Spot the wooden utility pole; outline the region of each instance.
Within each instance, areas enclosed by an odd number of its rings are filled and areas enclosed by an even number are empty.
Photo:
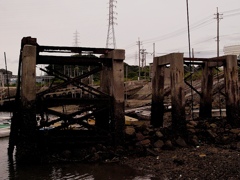
[[[188,4],[188,0],[186,0],[187,14],[187,19],[188,33],[188,39],[189,53],[189,58],[191,58],[191,51],[190,38],[190,32],[189,19],[189,11]]]
[[[139,64],[139,73],[138,80],[140,80],[140,70],[141,72],[140,65],[141,59],[140,55],[141,51],[140,53],[140,48],[141,42],[140,44],[140,39],[138,37],[138,43],[137,41],[138,45],[138,50]]]
[[[153,43],[153,59],[155,56],[155,43]]]
[[[217,57],[219,57],[219,40],[220,42],[219,37],[219,23],[220,19],[221,19],[223,18],[219,18],[221,17],[219,16],[223,14],[219,14],[218,10],[218,6],[217,9],[217,14],[215,14],[216,16],[215,20],[216,18],[217,20]]]

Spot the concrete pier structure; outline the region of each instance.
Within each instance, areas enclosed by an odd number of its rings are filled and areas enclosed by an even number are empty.
[[[105,143],[111,145],[121,145],[124,141],[125,118],[124,113],[124,68],[123,63],[125,56],[125,50],[115,49],[117,50],[102,48],[76,47],[42,46],[38,44],[35,38],[27,37],[22,39],[21,53],[19,63],[20,70],[18,75],[20,84],[17,89],[16,102],[20,101],[14,112],[9,143],[9,155],[12,155],[15,145],[17,150],[16,155],[21,159],[32,158],[39,148],[61,146],[63,148],[69,145],[74,146],[82,146],[87,144],[91,144]],[[48,86],[46,89],[36,92],[36,64],[52,65],[62,67],[66,65],[71,66],[75,66],[88,67],[88,71],[81,73],[74,77],[65,74],[56,69],[47,66],[45,69],[41,68],[42,71],[61,80],[58,84]],[[96,88],[84,81],[95,73],[101,73],[100,84],[100,89]],[[74,96],[64,93],[64,89],[68,92],[69,87],[75,87],[75,91],[79,90],[82,95]],[[50,53],[70,53],[70,56],[55,56]],[[76,107],[69,112],[65,112],[66,106],[73,106]],[[48,115],[58,116],[58,118],[51,120]],[[79,128],[73,130],[72,131],[72,125]],[[36,118],[38,113],[40,116],[40,121]],[[89,55],[87,54],[96,54],[101,56]],[[47,129],[47,136],[44,130]],[[85,56],[82,52],[87,52]],[[94,124],[89,122],[94,120]],[[44,51],[44,55],[40,54]]]
[[[237,56],[231,55],[226,55],[228,56],[224,56],[216,58],[205,59],[204,62],[202,82],[202,87],[199,117],[204,118],[211,118],[212,116],[212,104],[213,96],[212,98],[213,80],[213,69],[216,67],[221,67],[221,65],[224,69],[224,79],[226,103],[226,112],[227,118],[230,124],[234,126],[240,127],[239,110],[239,92],[238,73],[238,69]]]
[[[158,127],[163,126],[164,104],[163,105],[164,93],[164,68],[166,68],[166,65],[170,65],[170,78],[171,90],[172,112],[172,124],[173,128],[177,131],[184,131],[186,123],[185,114],[185,105],[184,82],[184,78],[183,57],[183,53],[173,53],[171,54],[154,58],[153,67],[152,90],[152,100],[151,119],[151,123],[154,127]]]
[[[223,75],[224,79],[224,84],[226,101],[226,111],[227,119],[230,124],[235,127],[240,127],[239,110],[239,95],[238,74],[238,70],[237,57],[232,55],[215,58],[183,58],[183,54],[179,53],[174,53],[163,56],[154,58],[152,69],[152,96],[151,119],[151,124],[155,127],[159,127],[163,126],[164,104],[164,95],[165,69],[167,64],[170,69],[170,87],[171,91],[172,115],[172,127],[177,131],[184,131],[185,121],[185,94],[184,71],[183,65],[185,64],[193,66],[194,65],[202,65],[202,71],[201,88],[195,88],[190,84],[186,82],[186,84],[200,96],[200,103],[199,118],[211,118],[213,109],[212,110],[213,92],[214,80],[214,76],[218,76],[214,70],[219,67],[224,67],[224,73]],[[198,89],[201,89],[201,92],[198,92]],[[224,92],[216,92],[223,94]]]

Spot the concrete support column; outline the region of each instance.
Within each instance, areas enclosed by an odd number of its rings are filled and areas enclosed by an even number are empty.
[[[111,115],[111,113],[109,109],[111,108],[111,103],[112,105],[111,99],[108,105],[107,103],[105,107],[108,109],[102,111],[95,115],[95,126],[97,127],[105,130],[108,131],[110,130],[109,118]],[[100,73],[100,91],[101,91],[110,95],[111,93],[111,79],[112,67],[110,67],[104,66],[102,71]]]
[[[17,145],[17,147],[16,156],[18,161],[25,161],[23,162],[31,161],[33,160],[34,154],[36,151],[36,124],[37,126],[36,119],[36,103],[35,105],[36,97],[36,55],[37,51],[36,46],[29,45],[25,45],[23,48],[22,55],[22,65],[21,88],[21,117],[19,117],[20,122],[19,141]]]
[[[113,115],[111,124],[113,125],[112,129],[115,134],[115,144],[123,144],[124,140],[125,119],[124,110],[124,66],[123,61],[125,58],[125,50],[123,50],[117,49],[119,50],[114,50],[109,52],[106,56],[106,58],[112,58],[112,66],[111,68],[107,68],[104,70],[102,75],[104,75],[105,76],[100,79],[104,82],[101,86],[101,89],[105,91],[103,92],[109,91],[109,93],[113,98]]]
[[[164,104],[163,99],[164,101],[164,70],[166,65],[170,63],[170,81],[172,108],[172,126],[176,133],[184,133],[186,129],[185,108],[185,103],[184,80],[183,56],[183,55],[182,53],[175,53],[167,55],[160,57],[154,57],[153,71],[152,90],[152,95],[151,124],[155,127],[163,126]]]
[[[232,55],[228,55],[227,57],[226,55],[226,63],[224,68],[225,80],[226,101],[226,111],[228,122],[233,126],[235,126],[240,127],[239,110],[239,92],[238,77],[238,73],[237,56]]]
[[[199,117],[202,118],[211,118],[212,116],[212,97],[213,79],[213,67],[209,67],[209,62],[205,62],[203,69],[202,77],[201,88],[202,94],[201,92],[200,105]]]
[[[170,59],[170,69],[171,87],[171,91],[172,111],[172,123],[173,129],[180,133],[184,133],[186,129],[185,109],[185,101],[184,82],[184,71],[183,62],[184,64],[183,58],[183,54],[181,53],[172,53],[174,54],[170,54],[168,58]]]
[[[36,46],[26,45],[25,45],[23,49],[22,60],[22,69],[21,88],[21,95],[23,106],[27,107],[27,106],[30,102],[35,101],[36,97],[36,55],[37,49],[36,51]]]
[[[151,116],[151,125],[153,125],[155,127],[162,127],[163,125],[164,107],[164,74],[165,66],[163,65],[159,66],[158,63],[158,59],[156,58],[154,58],[152,73],[152,97]]]

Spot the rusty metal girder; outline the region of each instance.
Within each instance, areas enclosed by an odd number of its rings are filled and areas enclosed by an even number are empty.
[[[80,98],[82,99],[78,98],[48,98],[50,99],[46,99],[45,98],[44,103],[47,103],[48,107],[50,107],[59,106],[64,104],[65,105],[93,105],[91,104],[100,105],[104,105],[109,104],[110,99],[108,98],[93,98],[95,99],[87,98]]]
[[[84,47],[74,47],[58,46],[38,46],[38,52],[51,52],[56,53],[54,52],[61,53],[77,53],[88,52],[92,52],[94,54],[106,54],[114,49],[106,48],[100,48]]]
[[[109,97],[109,95],[88,85],[81,82],[81,78],[80,80],[76,80],[72,85],[73,85],[91,94],[98,96],[99,94],[105,96]],[[46,70],[45,72],[55,76],[60,79],[61,79],[66,82],[72,79],[73,78],[71,78],[64,74],[51,68],[46,68],[50,71],[47,72]],[[41,69],[42,70],[44,71],[45,70]],[[89,88],[91,90],[88,90]],[[78,85],[80,84],[81,86]],[[86,89],[87,87],[88,89]],[[95,92],[97,93],[94,93]]]
[[[37,97],[39,97],[51,92],[52,92],[58,89],[68,85],[71,84],[72,84],[77,81],[89,76],[102,70],[102,67],[98,67],[88,72],[77,77],[73,78],[68,81],[66,81],[58,85],[52,87],[44,91],[37,93]]]
[[[67,56],[55,56],[39,55],[37,58],[37,64],[49,64],[66,65],[73,65],[90,66],[98,66],[102,64],[103,64],[106,66],[111,66],[112,62],[112,59],[108,58],[104,58],[92,57],[91,58],[87,57]]]

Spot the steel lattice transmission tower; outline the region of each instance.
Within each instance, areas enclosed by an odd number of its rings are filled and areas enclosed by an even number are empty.
[[[109,21],[108,26],[108,31],[107,35],[106,48],[114,48],[115,50],[116,46],[116,41],[115,36],[114,25],[116,25],[116,21],[115,23],[116,18],[115,15],[117,14],[114,10],[116,7],[115,3],[116,5],[117,1],[115,0],[109,0],[109,16],[108,23]]]
[[[73,42],[74,47],[79,47],[79,34],[77,30],[76,31],[74,34],[74,44]]]

